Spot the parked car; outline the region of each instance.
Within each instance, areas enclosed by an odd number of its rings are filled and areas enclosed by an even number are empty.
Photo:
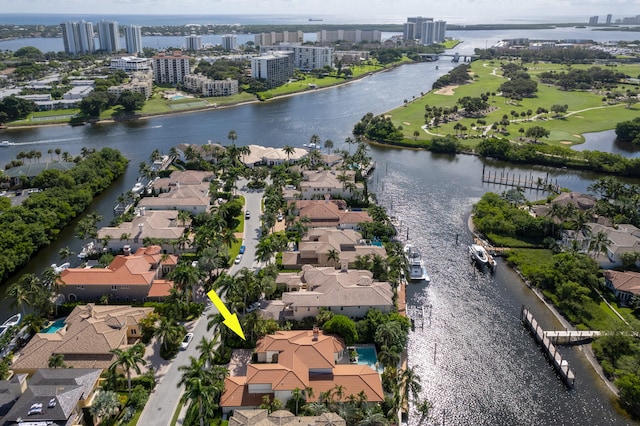
[[[235,259],[234,263],[237,264],[239,264],[242,258],[242,254],[238,254]]]
[[[239,252],[240,254],[244,254],[246,249],[246,246],[242,245],[239,250]]]
[[[250,212],[248,209],[245,213],[245,219],[250,219]]]
[[[182,350],[186,350],[189,345],[189,344],[193,338],[193,333],[187,333],[182,341],[180,345],[180,349]]]
[[[278,213],[277,217],[277,221],[279,222],[283,220],[283,216],[282,213]]]

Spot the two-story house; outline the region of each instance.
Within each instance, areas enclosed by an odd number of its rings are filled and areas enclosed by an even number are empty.
[[[225,378],[225,390],[221,398],[220,404],[224,414],[234,410],[260,407],[264,395],[280,400],[284,405],[291,397],[291,393],[296,389],[313,389],[315,396],[342,385],[343,393],[342,400],[347,401],[351,395],[355,396],[362,392],[369,403],[379,403],[385,399],[379,374],[367,365],[342,364],[346,348],[343,339],[315,330],[279,331],[272,335],[267,335],[259,341],[255,350],[257,362],[253,362],[247,365],[246,376],[233,376]]]
[[[163,254],[160,246],[141,247],[133,254],[117,255],[107,268],[70,268],[63,270],[60,276],[60,284],[59,291],[68,301],[97,301],[104,296],[117,301],[135,301],[156,300],[169,296],[169,291],[173,286],[172,282],[163,278],[177,266],[178,256]]]

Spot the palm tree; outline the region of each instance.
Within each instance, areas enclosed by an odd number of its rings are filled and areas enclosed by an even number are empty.
[[[90,411],[94,418],[109,418],[118,414],[120,410],[120,403],[116,392],[101,390],[94,399],[90,408]]]
[[[33,298],[34,294],[37,294],[38,287],[41,286],[40,280],[33,274],[26,274],[8,288],[7,294],[11,301],[10,306],[13,308],[17,307],[22,310],[22,315],[25,316],[25,307],[29,307],[33,306]]]
[[[602,253],[606,254],[608,250],[612,243],[608,236],[606,232],[602,231],[598,231],[589,242],[589,249],[591,252],[594,259],[600,254]]]
[[[49,357],[48,364],[48,368],[52,368],[56,369],[59,367],[65,368],[64,358],[64,354],[53,354]]]
[[[369,409],[365,413],[364,417],[359,423],[358,421],[358,426],[386,426],[390,424],[383,414],[379,412],[375,412]]]
[[[129,396],[130,398],[132,389],[131,384],[131,370],[133,369],[137,374],[141,373],[140,365],[144,366],[148,363],[144,358],[145,348],[142,343],[138,343],[125,350],[122,350],[117,348],[110,351],[111,353],[115,354],[117,358],[108,369],[115,370],[119,367],[123,367],[127,377]]]
[[[337,250],[333,249],[330,249],[327,253],[327,260],[328,262],[332,262],[334,267],[340,259],[340,254]]]
[[[291,397],[295,402],[295,415],[298,416],[299,412],[299,405],[300,401],[304,401],[304,394],[302,390],[297,387],[291,391]]]
[[[167,275],[167,279],[173,281],[176,287],[185,297],[185,301],[189,302],[190,291],[193,286],[197,284],[202,276],[202,271],[201,271],[190,263],[182,262],[176,266],[176,268]]]
[[[290,145],[286,145],[282,147],[283,152],[287,155],[287,163],[289,163],[291,154],[295,153],[295,147],[294,147]]]
[[[235,130],[231,130],[228,134],[228,139],[232,142],[230,143],[235,144],[235,142],[238,138],[238,136]]]
[[[170,345],[175,344],[177,340],[181,338],[183,332],[183,328],[176,323],[174,319],[164,316],[160,317],[160,326],[154,330],[154,334],[160,341],[165,350],[169,349]]]
[[[324,148],[327,149],[328,154],[332,153],[331,152],[331,148],[332,150],[334,146],[334,142],[330,139],[327,139],[324,143]]]
[[[196,348],[200,353],[200,359],[204,361],[205,368],[208,368],[214,365],[216,348],[218,347],[218,342],[216,338],[220,336],[214,336],[212,339],[208,340],[203,336],[200,342]]]

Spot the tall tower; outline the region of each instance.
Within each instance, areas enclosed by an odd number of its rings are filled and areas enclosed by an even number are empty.
[[[191,51],[197,51],[201,49],[202,47],[202,37],[194,34],[193,34],[189,36],[186,36],[186,50]]]
[[[435,30],[436,26],[433,20],[423,22],[421,33],[421,37],[420,39],[423,45],[430,45],[435,43],[435,36],[436,38]]]
[[[226,35],[222,36],[222,41],[221,41],[223,49],[229,51],[236,50],[237,48],[237,36],[233,34],[229,34],[231,35]]]
[[[440,20],[436,21],[435,20],[434,37],[434,41],[437,43],[441,43],[445,41],[446,35],[446,21]]]
[[[141,27],[136,25],[129,25],[124,27],[125,40],[127,53],[136,53],[138,54],[143,52],[141,31]]]
[[[82,21],[78,22],[72,21],[60,23],[62,31],[65,52],[72,54],[91,53],[95,52],[94,35],[93,24],[90,22]]]
[[[120,37],[118,24],[116,21],[112,21],[102,20],[97,24],[98,36],[100,44],[100,49],[106,52],[116,52],[120,50]]]

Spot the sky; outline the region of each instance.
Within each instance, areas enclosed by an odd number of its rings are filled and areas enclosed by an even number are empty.
[[[5,13],[116,14],[132,15],[136,14],[149,15],[187,15],[191,14],[214,15],[225,15],[244,14],[248,15],[275,14],[314,16],[331,15],[376,17],[391,16],[399,18],[409,16],[425,16],[461,22],[477,23],[482,21],[495,22],[500,19],[535,20],[548,17],[550,22],[562,21],[566,17],[582,18],[577,22],[585,20],[592,15],[598,15],[603,18],[609,13],[614,15],[614,19],[629,16],[634,16],[640,13],[640,0],[100,0],[0,0],[0,16]]]

